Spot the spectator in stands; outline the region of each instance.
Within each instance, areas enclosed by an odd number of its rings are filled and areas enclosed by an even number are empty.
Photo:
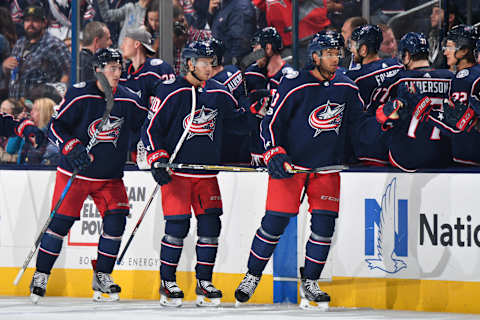
[[[392,28],[386,25],[382,24],[378,25],[382,31],[383,37],[383,41],[380,47],[379,56],[382,58],[393,58],[397,56],[398,46],[397,41],[393,32]]]
[[[352,58],[352,54],[349,50],[352,32],[358,27],[368,24],[367,20],[360,16],[357,16],[346,19],[341,29],[341,33],[344,39],[345,43],[345,57],[341,60],[340,65],[341,66],[348,70],[352,68],[354,63]]]
[[[188,36],[186,19],[185,21],[184,17],[183,10],[179,5],[174,5],[173,10],[173,14],[174,14],[173,18],[174,24],[173,26],[174,30],[173,35],[174,53],[174,70],[176,75],[180,75],[181,57],[181,50],[185,47],[187,40]]]
[[[84,29],[83,34],[82,45],[82,50],[80,51],[79,60],[80,76],[78,80],[79,82],[91,80],[95,79],[93,66],[94,54],[98,49],[107,48],[111,46],[112,42],[110,36],[110,32],[105,23],[96,21],[92,21],[87,24]]]
[[[40,6],[44,8],[46,12],[50,12],[48,0],[18,0],[16,1],[10,1],[10,9],[11,17],[15,25],[16,33],[19,37],[24,36],[25,32],[23,26],[24,11],[27,7],[32,6]]]
[[[121,28],[119,22],[113,21],[106,21],[101,14],[98,4],[97,0],[91,1],[95,11],[95,20],[100,21],[105,23],[110,31],[111,35],[111,39],[113,43],[113,47],[118,47],[118,41],[119,35]],[[128,3],[134,3],[136,0],[107,0],[108,9],[117,9],[122,7]]]
[[[24,27],[26,36],[19,39],[16,43],[12,51],[12,55],[3,61],[2,66],[4,72],[9,74],[13,69],[16,75],[10,82],[9,87],[9,96],[17,99],[21,97],[28,97],[30,89],[41,84],[61,82],[67,83],[69,79],[70,65],[70,53],[63,42],[52,36],[46,32],[47,22],[45,10],[41,7],[36,6],[32,6],[27,8],[24,14]]]
[[[242,57],[250,52],[250,40],[256,30],[256,13],[250,0],[223,0],[220,4],[220,0],[210,0],[209,15],[209,24],[211,27],[213,37],[222,41],[225,45],[226,49],[224,59],[224,64],[232,64],[232,60],[240,61]]]
[[[145,16],[147,7],[152,0],[139,0],[134,3],[127,3],[121,7],[114,9],[109,8],[108,0],[98,0],[98,7],[101,16],[105,22],[118,22],[122,23],[120,34],[118,39],[118,43],[121,44],[124,37],[127,29],[132,29],[137,28],[144,25]]]
[[[160,38],[159,29],[159,12],[160,0],[152,0],[147,7],[144,24],[147,30],[152,36],[152,47],[157,53],[158,51]]]
[[[49,0],[49,7],[50,11],[48,32],[52,35],[65,42],[67,46],[71,46],[72,12],[71,0],[67,1],[63,0]],[[82,29],[88,22],[93,21],[95,11],[90,1],[82,0],[77,0],[79,5]]]
[[[0,112],[12,115],[15,119],[19,119],[20,113],[21,115],[24,109],[23,104],[19,101],[12,99],[6,99],[1,102],[0,108]],[[0,162],[5,163],[16,163],[17,159],[17,153],[12,154],[7,152],[7,144],[10,139],[16,140],[18,138],[18,142],[23,142],[21,137],[0,137]]]
[[[10,56],[11,50],[16,40],[16,35],[14,26],[11,19],[9,10],[1,6],[0,11],[0,61],[4,61],[8,57]],[[5,100],[8,96],[8,81],[9,79],[2,69],[0,69],[0,100]]]

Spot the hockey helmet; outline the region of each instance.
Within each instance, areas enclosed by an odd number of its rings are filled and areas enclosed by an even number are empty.
[[[446,40],[451,40],[456,44],[456,48],[459,49],[467,48],[473,51],[476,47],[476,43],[479,35],[476,27],[469,25],[459,24],[461,25],[454,26],[447,34]]]
[[[211,38],[209,42],[211,47],[213,50],[216,57],[216,62],[215,60],[216,65],[220,65],[223,64],[223,57],[225,53],[225,47],[222,41],[218,39],[214,38]]]
[[[181,57],[183,72],[188,72],[188,62],[190,59],[195,66],[195,62],[196,64],[196,59],[201,58],[211,58],[215,60],[216,56],[214,50],[209,42],[201,41],[193,41],[182,50]]]
[[[278,32],[274,27],[266,27],[261,30],[257,31],[253,36],[251,42],[252,47],[258,44],[264,49],[268,43],[272,45],[273,51],[278,52],[283,49],[283,44],[281,35]]]
[[[107,48],[98,49],[94,56],[94,68],[99,67],[99,68],[103,68],[110,62],[117,62],[121,65],[123,61],[121,52],[117,49]]]
[[[322,50],[331,49],[339,49],[341,55],[343,54],[344,42],[342,35],[334,31],[323,31],[314,35],[308,47],[308,53],[310,62],[312,62],[312,53],[317,53],[320,57]]]
[[[428,54],[429,50],[429,45],[427,40],[424,34],[415,32],[409,32],[402,37],[399,43],[399,53],[402,58],[407,50],[412,57],[418,54],[424,53]]]
[[[369,52],[377,53],[383,40],[382,30],[376,25],[364,25],[358,27],[352,32],[351,36],[351,40],[356,42],[356,49],[358,50],[362,45],[366,45]]]

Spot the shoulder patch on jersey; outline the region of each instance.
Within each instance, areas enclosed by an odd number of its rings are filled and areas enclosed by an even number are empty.
[[[464,78],[468,76],[469,74],[469,70],[465,69],[460,71],[456,74],[456,78]]]
[[[152,59],[150,62],[150,63],[152,66],[161,65],[164,61],[161,59],[155,58],[157,59]]]
[[[282,74],[288,79],[293,79],[299,76],[299,72],[295,70],[291,67],[286,67],[282,69]]]
[[[170,84],[173,84],[175,82],[176,78],[170,78],[172,79],[168,79],[161,82],[164,84],[168,84],[166,85]]]
[[[86,86],[86,82],[78,82],[80,83],[75,83],[73,86],[76,88],[84,88]]]

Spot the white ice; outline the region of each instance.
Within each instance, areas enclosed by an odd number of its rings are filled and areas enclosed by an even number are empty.
[[[190,319],[226,320],[235,319],[247,320],[251,319],[260,320],[327,319],[406,319],[410,320],[423,319],[443,319],[447,320],[480,319],[480,315],[402,311],[344,308],[333,308],[327,312],[320,312],[309,310],[301,310],[295,305],[276,304],[272,305],[246,305],[236,308],[231,304],[225,304],[218,308],[199,308],[189,302],[178,308],[169,308],[161,307],[157,301],[125,300],[117,302],[99,303],[89,299],[51,297],[46,297],[41,300],[38,305],[32,305],[28,297],[0,297],[0,319],[14,320],[18,319],[41,320],[92,320],[96,319],[107,320],[128,320],[173,319],[177,320]]]

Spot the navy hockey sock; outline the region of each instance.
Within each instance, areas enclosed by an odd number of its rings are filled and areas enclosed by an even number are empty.
[[[261,227],[257,231],[253,240],[248,262],[248,267],[249,273],[257,276],[261,275],[273,252],[290,219],[286,217],[269,214],[266,214],[262,219]]]
[[[62,246],[63,241],[63,237],[67,234],[74,222],[74,220],[66,219],[56,216],[54,216],[42,238],[37,257],[36,266],[37,271],[44,273],[49,274],[56,260],[60,253]]]
[[[161,279],[167,281],[176,281],[176,271],[181,255],[183,247],[183,239],[187,236],[190,226],[190,219],[184,219],[180,220],[166,220],[165,235],[162,239],[161,243],[160,260],[161,261],[160,272]]]
[[[113,270],[120,246],[123,233],[125,229],[126,221],[126,216],[123,214],[106,214],[103,220],[103,231],[98,244],[98,249],[96,271],[110,274]]]
[[[197,279],[211,281],[218,248],[218,236],[220,235],[221,225],[221,221],[219,215],[200,215],[196,218],[198,219],[197,228],[198,239],[196,247],[197,263],[195,268]]]
[[[319,279],[322,271],[326,262],[331,245],[332,238],[335,226],[335,220],[337,215],[331,214],[313,214],[311,220],[311,228],[312,232],[306,244],[306,251],[304,273],[305,278],[315,280]]]

